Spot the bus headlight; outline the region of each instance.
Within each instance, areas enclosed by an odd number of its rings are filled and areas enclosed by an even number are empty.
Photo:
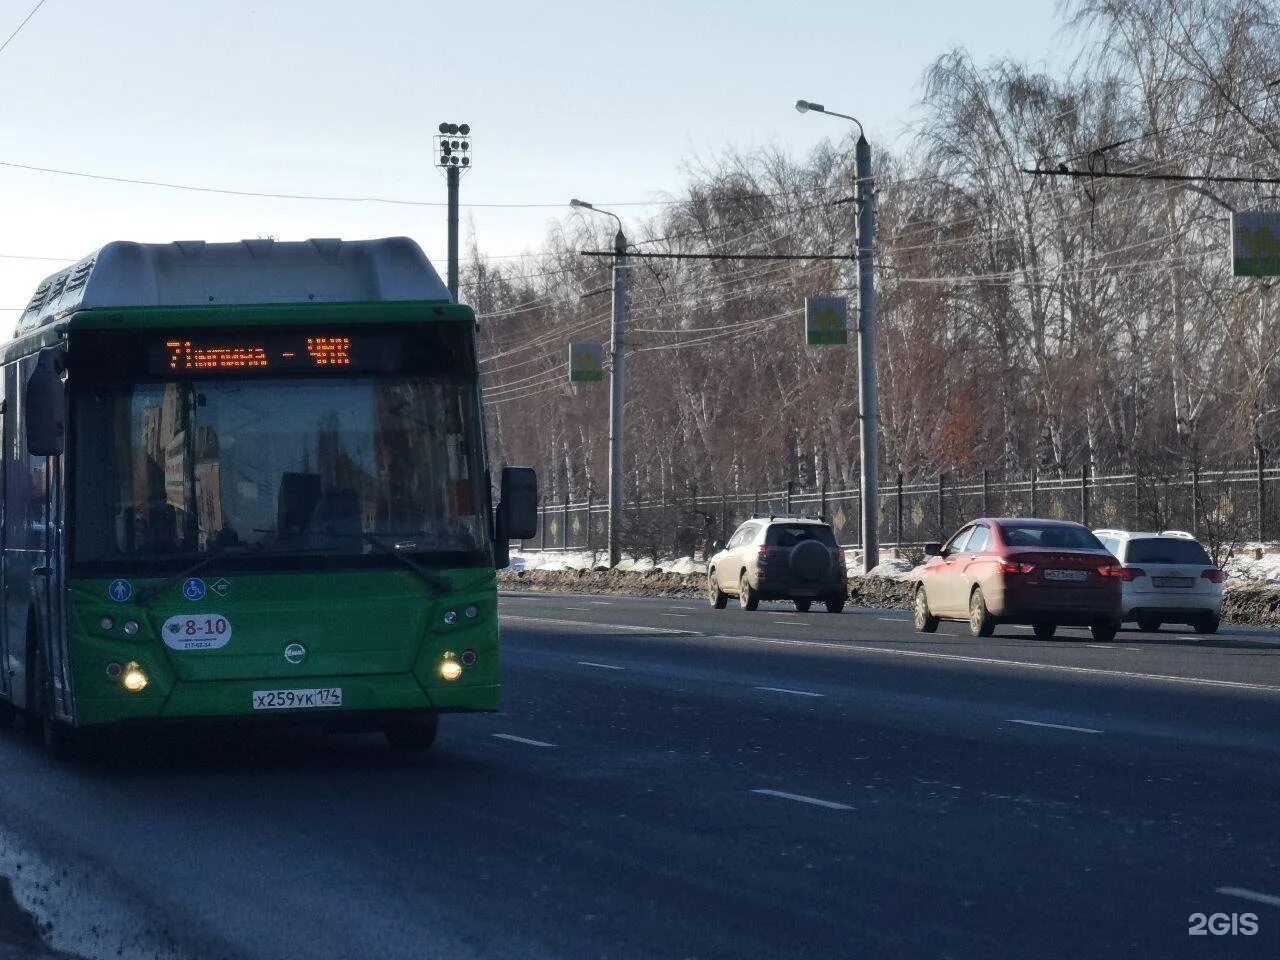
[[[115,622],[112,617],[103,615],[100,619],[98,624],[103,631],[109,632],[113,630],[115,626]]]
[[[148,685],[149,679],[138,663],[130,662],[125,667],[122,679],[122,683],[126,690],[132,693],[139,693]]]
[[[126,620],[123,626],[123,633],[129,637],[134,637],[140,632],[140,626],[137,620]]]
[[[461,665],[457,661],[450,659],[442,662],[440,668],[440,673],[443,679],[450,682],[455,681],[462,675],[463,669]]]
[[[451,626],[457,623],[458,616],[457,611],[452,609],[447,611],[443,614],[443,620],[445,624]]]
[[[469,619],[475,619],[479,613],[479,608],[473,604],[466,607],[464,612],[466,617]]]

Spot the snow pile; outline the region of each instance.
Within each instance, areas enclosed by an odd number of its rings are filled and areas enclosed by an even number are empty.
[[[1280,553],[1274,544],[1248,544],[1236,549],[1235,554],[1224,562],[1223,570],[1229,580],[1237,580],[1255,584],[1280,584]],[[1257,551],[1263,551],[1260,558],[1256,557]]]
[[[603,551],[571,551],[513,551],[511,559],[522,561],[522,567],[513,562],[513,567],[525,570],[563,571],[570,570],[588,570],[607,567],[607,558]],[[706,570],[706,563],[688,556],[676,558],[664,558],[656,564],[649,558],[636,558],[625,555],[616,567],[617,571],[637,573],[656,571],[685,575],[704,574]]]
[[[916,565],[904,558],[892,558],[884,561],[865,574],[867,576],[878,577],[898,581],[917,580],[919,575],[915,575]],[[851,568],[850,574],[851,578],[865,576]]]

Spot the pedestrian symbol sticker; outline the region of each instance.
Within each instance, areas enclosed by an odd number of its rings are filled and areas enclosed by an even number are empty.
[[[133,589],[131,584],[128,580],[120,579],[116,579],[111,582],[108,589],[108,593],[110,598],[117,602],[126,602],[133,596]]]
[[[204,598],[206,591],[206,587],[204,581],[199,578],[190,578],[185,581],[183,585],[183,594],[188,600],[197,601]]]

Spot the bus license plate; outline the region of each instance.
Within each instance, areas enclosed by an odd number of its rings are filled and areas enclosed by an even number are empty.
[[[252,705],[254,710],[274,710],[341,707],[343,700],[343,688],[310,688],[304,689],[257,690],[252,692]]]

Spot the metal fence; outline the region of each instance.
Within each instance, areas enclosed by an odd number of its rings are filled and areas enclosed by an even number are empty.
[[[1151,530],[1178,529],[1190,531],[1215,549],[1249,541],[1265,541],[1280,537],[1280,467],[1254,467],[1159,475],[1136,473],[1094,476],[1085,471],[1073,476],[981,477],[958,479],[944,473],[928,483],[904,483],[901,478],[880,487],[880,543],[887,548],[917,548],[924,543],[943,540],[965,521],[982,516],[1017,516],[1077,520],[1088,526]],[[661,557],[705,554],[714,540],[725,540],[740,523],[754,515],[801,514],[823,517],[833,525],[838,540],[848,549],[861,547],[861,498],[859,490],[792,490],[697,494],[628,502],[620,519],[624,550],[635,556]],[[521,549],[605,551],[607,543],[607,505],[597,501],[550,503],[540,505],[538,535],[520,543]]]

